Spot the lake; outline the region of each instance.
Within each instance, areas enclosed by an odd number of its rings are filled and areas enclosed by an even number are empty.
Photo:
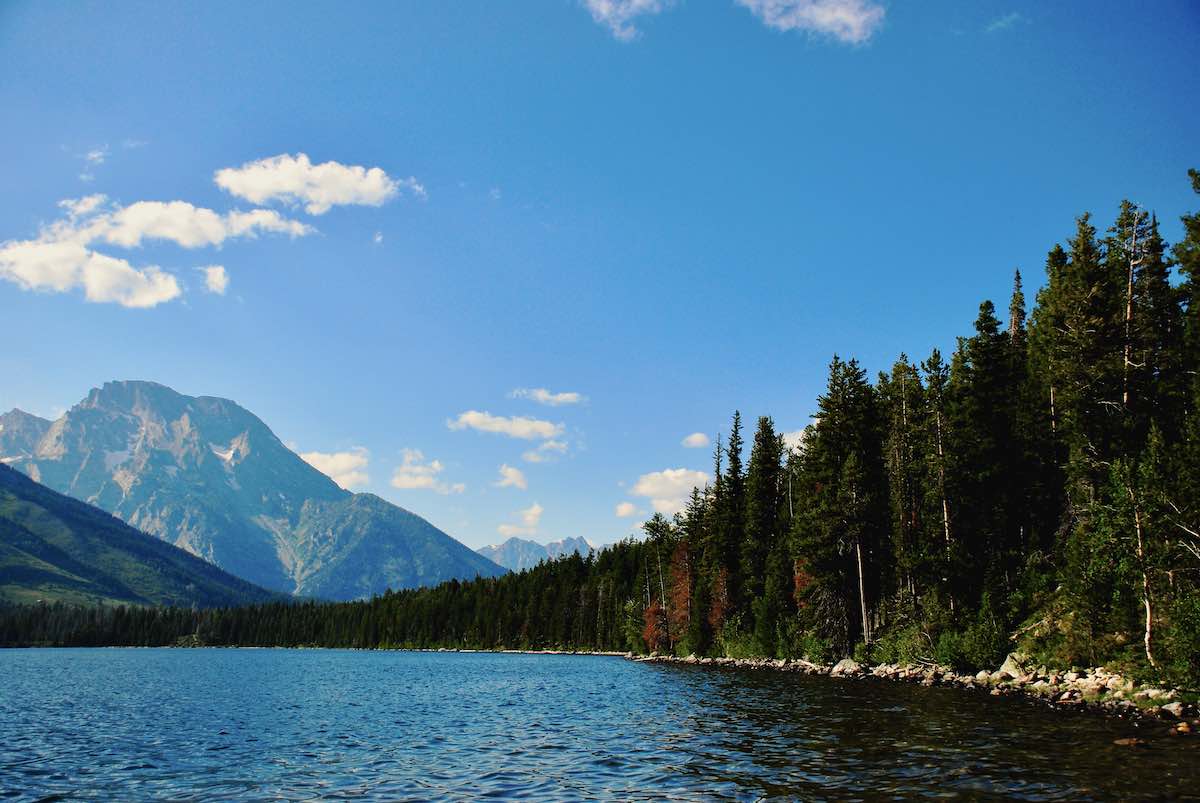
[[[487,797],[544,800],[597,799],[876,799],[883,796],[1005,797],[1064,800],[1192,796],[1200,794],[1200,740],[1165,736],[1166,725],[1140,725],[1086,713],[1051,711],[1035,703],[946,688],[925,688],[872,679],[855,681],[770,672],[636,663],[609,657],[536,655],[225,649],[83,649],[79,650],[0,650],[0,796],[16,800],[61,799],[97,800],[342,799],[418,800]],[[1116,747],[1112,741],[1129,735],[1148,739],[1143,748]]]

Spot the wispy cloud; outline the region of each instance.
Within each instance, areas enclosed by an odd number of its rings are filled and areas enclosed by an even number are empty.
[[[584,0],[584,4],[595,22],[608,28],[615,39],[628,42],[635,39],[641,34],[632,22],[639,17],[659,14],[673,4],[673,0]]]
[[[499,488],[510,487],[514,487],[523,490],[527,489],[528,485],[527,480],[523,472],[519,469],[503,463],[499,468],[499,479],[493,484]]]
[[[635,516],[639,514],[639,511],[635,503],[624,501],[617,504],[615,508],[615,515],[619,518],[627,518]]]
[[[535,535],[544,510],[541,505],[535,502],[530,507],[517,512],[522,524],[505,523],[498,526],[497,530],[499,534],[505,537],[510,537],[520,535]]]
[[[551,462],[561,455],[566,453],[568,449],[568,445],[565,441],[555,440],[547,440],[534,449],[527,450],[522,455],[523,460],[532,463],[542,463]]]
[[[1018,12],[1011,12],[994,19],[989,22],[985,28],[986,33],[993,33],[1005,31],[1013,28],[1019,24],[1027,21],[1026,17]]]
[[[477,431],[500,434],[513,438],[531,440],[555,438],[563,432],[564,425],[527,417],[511,417],[495,416],[485,411],[470,410],[459,414],[457,418],[446,421],[448,428],[452,430],[472,429]]]
[[[705,486],[708,478],[704,472],[680,468],[652,472],[641,475],[631,490],[631,495],[649,499],[654,511],[669,515],[679,512],[684,508],[693,488]]]
[[[444,465],[436,459],[426,463],[422,452],[415,449],[404,449],[402,453],[403,463],[395,469],[391,481],[392,487],[404,490],[430,490],[443,495],[464,493],[466,486],[462,483],[448,483],[438,478],[444,470]]]
[[[302,204],[309,214],[320,215],[339,205],[358,205],[379,206],[405,190],[418,197],[426,196],[425,188],[414,177],[394,178],[378,167],[369,168],[330,161],[314,165],[305,153],[295,155],[285,154],[246,163],[237,168],[226,168],[216,171],[214,178],[217,185],[231,194],[257,204],[278,201],[289,204]]]
[[[738,4],[748,9],[767,26],[782,31],[797,31],[829,37],[841,42],[851,44],[862,44],[869,40],[882,25],[886,11],[880,3],[869,0],[734,0]]]
[[[213,294],[224,295],[229,285],[229,277],[225,268],[220,265],[213,265],[204,267],[199,269],[204,274],[206,290]]]
[[[510,398],[519,398],[531,400],[543,405],[552,406],[574,405],[586,401],[586,397],[577,392],[552,392],[544,388],[518,388],[510,392]]]
[[[710,446],[710,439],[705,433],[699,432],[695,432],[688,435],[682,439],[680,444],[686,448],[704,448]]]
[[[299,453],[301,458],[319,471],[328,476],[341,487],[347,490],[364,486],[370,481],[367,472],[369,453],[364,447],[355,447],[348,451],[325,453],[317,451]]]
[[[735,0],[736,4],[748,8],[765,26],[784,31],[797,31],[824,36],[849,44],[862,44],[869,40],[882,25],[887,10],[876,0]],[[629,42],[642,35],[634,22],[640,18],[660,14],[676,4],[673,0],[582,0],[594,21],[607,28],[618,41]]]

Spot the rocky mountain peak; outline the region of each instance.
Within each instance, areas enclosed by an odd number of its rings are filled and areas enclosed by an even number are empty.
[[[248,580],[272,589],[347,598],[444,579],[499,573],[499,569],[420,518],[373,496],[366,505],[296,455],[256,416],[230,399],[186,396],[153,381],[113,381],[95,389],[55,422],[21,420],[26,436],[6,438],[0,430],[0,458],[51,488],[106,510],[134,526],[188,550]]]

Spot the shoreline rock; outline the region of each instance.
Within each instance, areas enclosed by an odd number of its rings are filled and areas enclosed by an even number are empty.
[[[765,669],[846,679],[875,678],[913,683],[924,686],[943,686],[986,692],[992,696],[1018,696],[1062,710],[1082,710],[1172,724],[1171,734],[1182,735],[1200,731],[1197,706],[1181,699],[1181,691],[1151,687],[1139,688],[1132,680],[1100,668],[1062,673],[1042,667],[1030,668],[1020,654],[1010,654],[997,672],[958,673],[948,667],[933,665],[881,665],[865,667],[847,657],[832,665],[815,664],[802,659],[730,658],[704,658],[693,655],[682,657],[653,654],[648,656],[629,656],[635,661],[706,666],[734,669]]]

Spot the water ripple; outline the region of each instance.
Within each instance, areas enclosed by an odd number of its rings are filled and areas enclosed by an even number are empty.
[[[1084,714],[1050,712],[1025,701],[989,698],[955,689],[929,689],[871,680],[853,682],[789,675],[639,664],[599,657],[254,650],[32,650],[0,652],[0,798],[7,800],[428,800],[432,799],[619,800],[877,799],[881,797],[1011,798],[1037,800],[1187,798],[1200,789],[1200,753],[1194,740],[1150,738],[1151,747],[1135,755],[1112,740],[1139,732],[1135,725]]]

